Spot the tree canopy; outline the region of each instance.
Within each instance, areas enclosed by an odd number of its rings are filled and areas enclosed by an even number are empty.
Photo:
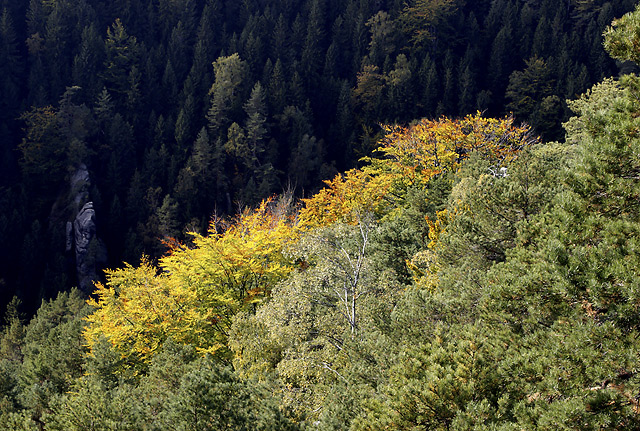
[[[277,176],[271,141],[282,137],[299,159],[329,144],[314,135],[309,117],[314,101],[285,107],[281,117],[269,119],[273,108],[267,93],[278,84],[261,77],[251,86],[226,82],[235,74],[216,70],[211,93],[188,103],[206,119],[210,101],[220,95],[220,122],[190,129],[184,108],[179,142],[165,141],[177,119],[161,114],[153,117],[154,150],[145,151],[145,161],[165,185],[171,175],[180,181],[169,192],[146,179],[135,167],[109,162],[113,180],[129,169],[135,181],[120,184],[110,211],[124,218],[146,221],[128,239],[135,245],[163,232],[165,252],[109,271],[88,302],[77,289],[43,302],[36,315],[26,319],[17,298],[9,303],[0,335],[0,428],[9,430],[154,429],[319,430],[476,430],[639,429],[638,321],[639,151],[640,78],[634,74],[604,79],[565,105],[574,113],[565,123],[563,143],[511,116],[491,117],[480,113],[384,125],[361,141],[360,152],[373,142],[376,149],[360,158],[358,166],[338,175],[310,159],[305,162],[330,175],[323,188],[299,200],[293,190],[232,215],[214,215],[204,235],[199,220],[190,220],[191,233],[181,236],[176,218],[191,194],[252,181],[255,191]],[[98,153],[101,138],[87,131],[96,126],[113,149],[127,154],[138,133],[136,117],[116,114],[108,125],[108,112],[131,99],[101,89],[99,116],[77,99],[79,89],[69,88],[58,106],[28,110],[20,163],[33,174],[32,188],[45,187],[44,178],[53,171],[64,178],[65,153]],[[309,63],[299,67],[298,96],[306,94],[307,79],[326,80],[319,64],[309,59],[345,29],[339,22],[329,36],[320,25],[331,16],[329,3],[313,1],[307,10],[312,26],[307,28],[301,15],[293,19],[297,38],[287,41],[281,24],[273,45],[297,44]],[[540,112],[544,100],[529,104],[517,100],[554,97],[545,76],[549,60],[529,55],[522,71],[511,75],[507,99],[521,108]],[[180,60],[180,33],[196,30],[194,2],[159,3],[165,25],[154,31],[175,35],[163,79],[191,74]],[[604,30],[605,45],[618,60],[634,62],[639,7]],[[498,28],[516,11],[523,27],[533,26],[536,7],[553,9],[550,2],[514,4],[498,0],[487,6],[486,26]],[[410,49],[386,65],[360,64],[382,86],[403,87],[403,70],[413,70]],[[561,10],[581,28],[609,17],[613,4],[580,0]],[[459,2],[416,2],[396,6],[405,11],[451,5],[424,43],[437,44],[448,36],[446,20],[467,7]],[[372,58],[388,52],[402,40],[384,24],[391,17],[381,14],[361,26],[375,28],[376,43],[368,46]],[[208,20],[225,13],[262,25],[247,5],[212,2],[206,6]],[[41,223],[31,223],[23,251],[32,261],[43,255]],[[219,62],[250,77],[257,57],[231,55]],[[169,145],[183,145],[189,132],[199,130],[192,147],[182,147],[182,163],[163,160]],[[343,103],[362,103],[374,88],[363,82],[359,96],[337,89]],[[536,47],[545,46],[544,35],[562,22],[562,14],[554,22],[536,22]],[[506,55],[512,48],[502,38],[494,40],[490,56]],[[256,56],[261,51],[255,35],[235,35],[234,45],[251,41]],[[42,54],[52,48],[33,37],[31,51]],[[230,169],[201,179],[210,168],[227,164]],[[132,9],[128,25],[144,19]],[[208,26],[197,32],[221,31]],[[327,70],[341,63],[327,61]],[[52,160],[41,167],[36,159]]]
[[[5,305],[17,294],[32,314],[41,301],[73,287],[80,276],[66,245],[66,222],[73,222],[71,180],[78,166],[85,165],[89,174],[85,203],[92,202],[96,217],[96,235],[104,244],[106,267],[118,267],[122,261],[137,262],[143,253],[155,261],[163,255],[166,235],[188,242],[190,230],[206,235],[211,215],[230,216],[290,187],[296,197],[309,198],[324,187],[324,181],[355,168],[381,144],[386,132],[380,124],[407,126],[420,118],[456,120],[482,111],[485,119],[513,117],[515,126],[526,121],[543,140],[564,140],[561,124],[572,114],[565,99],[573,99],[604,78],[635,69],[631,62],[617,62],[605,54],[601,34],[614,19],[633,9],[635,0],[562,2],[506,0],[464,2],[459,0],[363,1],[236,2],[219,0],[157,1],[148,0],[90,1],[79,2],[34,0],[0,5],[0,190],[0,241],[20,249],[2,252],[0,275],[7,288],[0,291],[0,304]],[[630,17],[616,20],[617,36],[609,38],[614,57],[622,56],[620,40],[632,37]]]

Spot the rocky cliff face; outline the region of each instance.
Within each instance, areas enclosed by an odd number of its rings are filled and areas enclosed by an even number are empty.
[[[96,213],[92,202],[88,200],[89,196],[90,177],[86,166],[82,163],[70,179],[71,196],[71,206],[74,210],[72,215],[73,221],[68,221],[66,225],[66,251],[74,255],[78,287],[87,294],[94,291],[93,282],[97,280],[99,271],[103,268],[107,260],[106,247],[96,234]]]
[[[103,243],[96,235],[96,217],[92,202],[87,202],[77,215],[73,223],[73,235],[75,247],[74,248],[76,264],[76,270],[78,281],[78,288],[90,294],[93,290],[93,282],[98,279],[98,271],[103,267],[107,260],[106,249]]]

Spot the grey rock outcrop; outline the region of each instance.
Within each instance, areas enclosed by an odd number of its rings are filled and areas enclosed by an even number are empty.
[[[80,255],[81,256],[87,254],[91,240],[95,238],[96,232],[95,215],[95,211],[93,207],[93,202],[86,202],[74,220],[73,226],[76,256]]]
[[[106,262],[106,249],[103,243],[96,235],[96,225],[95,212],[92,202],[87,202],[78,213],[73,223],[73,235],[77,277],[78,279],[78,287],[85,292],[90,293],[94,290],[93,282],[98,279],[98,271]]]
[[[96,215],[93,202],[89,201],[90,176],[87,167],[83,164],[79,164],[70,179],[70,193],[66,204],[68,220],[65,227],[66,233],[66,240],[65,249],[73,257],[78,286],[83,291],[91,294],[94,290],[93,282],[98,280],[99,272],[107,262],[106,246],[97,236]]]

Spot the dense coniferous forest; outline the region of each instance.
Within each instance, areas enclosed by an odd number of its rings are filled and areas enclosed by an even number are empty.
[[[1,147],[0,284],[6,311],[0,335],[0,429],[15,430],[406,430],[477,430],[640,429],[638,239],[640,235],[639,116],[640,12],[632,1],[567,0],[265,1],[180,0],[134,1],[3,1],[0,19],[0,137]]]
[[[296,196],[310,196],[329,178],[356,165],[375,148],[382,135],[381,123],[406,124],[418,118],[456,117],[480,111],[491,117],[513,112],[517,122],[525,121],[546,139],[563,140],[561,124],[571,113],[565,103],[607,76],[616,76],[621,68],[603,50],[601,33],[612,20],[633,9],[634,1],[569,0],[403,1],[364,0],[238,1],[212,0],[32,1],[2,1],[0,32],[1,95],[0,240],[4,246],[0,260],[1,304],[18,295],[30,313],[44,300],[77,285],[89,293],[102,268],[120,266],[122,261],[137,262],[143,253],[157,259],[166,249],[161,240],[168,237],[185,241],[187,231],[205,232],[213,214],[231,215],[273,194],[291,189]],[[79,233],[72,226],[79,214],[94,223]],[[74,236],[87,238],[87,244],[75,244]],[[82,210],[91,201],[93,212]]]

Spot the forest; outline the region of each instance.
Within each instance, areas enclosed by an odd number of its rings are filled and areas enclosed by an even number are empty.
[[[640,157],[640,9],[633,1],[571,0],[417,0],[413,1],[133,0],[3,0],[0,21],[0,210],[0,304],[5,311],[0,333],[0,430],[566,430],[640,429],[639,319]]]
[[[635,63],[614,61],[602,47],[602,33],[612,20],[633,9],[635,1],[569,0],[420,0],[404,1],[362,0],[29,0],[1,0],[0,33],[0,244],[11,245],[0,248],[0,305],[4,306],[16,295],[31,316],[43,301],[76,286],[89,295],[105,269],[138,262],[143,253],[155,260],[166,252],[165,238],[188,241],[188,232],[206,233],[212,218],[232,216],[272,195],[288,191],[298,198],[309,198],[338,173],[361,165],[360,158],[370,156],[384,135],[383,124],[407,125],[419,118],[460,117],[480,111],[488,118],[513,114],[517,123],[526,122],[545,140],[565,140],[562,124],[572,114],[565,100],[574,99],[600,80],[635,70]],[[81,232],[73,228],[77,218],[85,227]]]

